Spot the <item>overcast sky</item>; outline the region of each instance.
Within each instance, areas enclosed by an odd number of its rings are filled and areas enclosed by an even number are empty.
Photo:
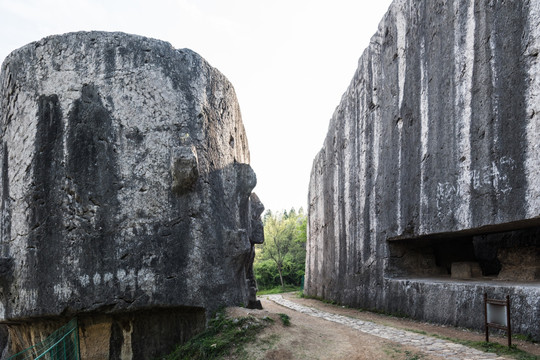
[[[313,159],[322,146],[331,116],[354,74],[358,60],[390,4],[391,0],[176,0],[0,0],[0,62],[13,50],[49,35],[84,30],[122,31],[168,41],[176,48],[189,48],[197,52],[218,69],[231,81],[237,93],[248,138],[251,155],[251,164],[257,174],[258,184],[255,191],[268,209],[277,210],[306,207],[309,178]]]

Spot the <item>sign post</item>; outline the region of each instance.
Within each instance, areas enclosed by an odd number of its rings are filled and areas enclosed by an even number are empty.
[[[508,294],[505,300],[488,299],[486,292],[484,296],[485,324],[486,338],[486,342],[489,342],[489,327],[500,329],[506,331],[508,336],[508,346],[511,347],[511,332],[510,309],[510,298]]]

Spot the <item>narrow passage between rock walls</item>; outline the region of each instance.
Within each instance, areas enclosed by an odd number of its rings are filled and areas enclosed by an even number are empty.
[[[298,304],[292,301],[286,299],[281,295],[266,295],[265,298],[275,303],[295,311],[308,315],[321,318],[350,327],[362,332],[396,342],[403,345],[412,346],[427,354],[434,355],[447,359],[454,360],[461,360],[465,359],[476,360],[503,360],[508,358],[484,352],[459,344],[429,336],[415,333],[410,331],[402,330],[374,323],[340,315],[334,314]]]

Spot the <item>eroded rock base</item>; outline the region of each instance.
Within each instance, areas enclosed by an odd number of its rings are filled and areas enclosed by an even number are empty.
[[[384,283],[387,295],[383,302],[386,311],[390,313],[402,314],[415,319],[446,325],[466,327],[480,330],[484,330],[484,301],[483,296],[486,292],[489,298],[505,300],[506,295],[510,295],[511,301],[511,321],[514,332],[528,335],[536,339],[540,338],[540,323],[529,320],[533,318],[540,318],[540,282],[534,283],[508,283],[504,281],[468,280],[457,281],[453,279],[419,279],[386,279]]]
[[[82,359],[93,360],[109,359],[114,360],[121,360],[154,359],[169,353],[174,350],[177,345],[186,341],[204,329],[206,321],[205,311],[201,308],[173,308],[165,309],[142,311],[112,315],[100,314],[82,316],[78,319],[79,327],[80,355]],[[54,331],[67,323],[71,319],[67,318],[59,320],[55,318],[54,320],[44,319],[9,325],[9,335],[11,342],[10,354],[14,354],[42,341]]]

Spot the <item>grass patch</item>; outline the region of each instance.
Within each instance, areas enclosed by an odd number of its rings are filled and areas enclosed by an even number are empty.
[[[374,314],[386,316],[390,317],[407,319],[411,319],[409,316],[403,313],[399,313],[389,312],[381,310],[375,309],[371,309],[353,308],[359,312],[369,312]],[[344,308],[351,308],[347,305],[343,305],[336,301],[332,300],[325,299],[321,297],[307,295],[300,291],[297,296],[301,298],[318,300],[326,304],[337,306]]]
[[[525,334],[514,333],[513,335],[512,333],[512,338],[518,340],[534,343],[538,343],[538,341],[534,340],[530,334],[524,335]]]
[[[413,329],[407,329],[407,331],[422,335],[428,335],[426,331]]]
[[[281,313],[277,314],[279,315],[284,326],[290,326],[290,317],[286,314]]]
[[[225,314],[224,309],[217,312],[213,319],[209,323],[208,329],[196,336],[184,344],[177,347],[175,351],[163,358],[165,360],[189,360],[218,359],[228,354],[241,354],[244,352],[243,345],[256,340],[256,335],[271,322],[266,319],[258,319],[251,316],[239,318],[228,318]]]
[[[297,286],[289,285],[285,285],[285,287],[277,286],[272,288],[266,289],[262,289],[257,292],[257,295],[267,295],[283,293],[288,292],[299,291],[300,288]]]
[[[339,306],[340,304],[337,302],[333,300],[329,300],[318,296],[312,296],[304,294],[303,291],[299,291],[298,293],[298,297],[308,299],[313,299],[319,301],[320,301],[326,304]]]
[[[268,336],[263,338],[260,338],[258,344],[259,344],[259,348],[263,350],[263,351],[267,351],[273,348],[275,345],[280,339],[280,335],[276,334],[272,334]]]
[[[519,349],[514,345],[510,348],[507,346],[492,342],[474,341],[466,341],[462,340],[450,339],[450,341],[454,341],[473,348],[486,352],[496,353],[497,355],[504,356],[510,356],[516,359],[521,360],[538,360],[538,357],[534,355]]]
[[[410,351],[405,351],[405,360],[419,360],[424,358],[423,354],[417,353],[413,353]]]
[[[424,354],[417,352],[412,352],[408,350],[403,350],[400,345],[391,345],[383,349],[388,359],[399,360],[420,360],[425,358]]]

